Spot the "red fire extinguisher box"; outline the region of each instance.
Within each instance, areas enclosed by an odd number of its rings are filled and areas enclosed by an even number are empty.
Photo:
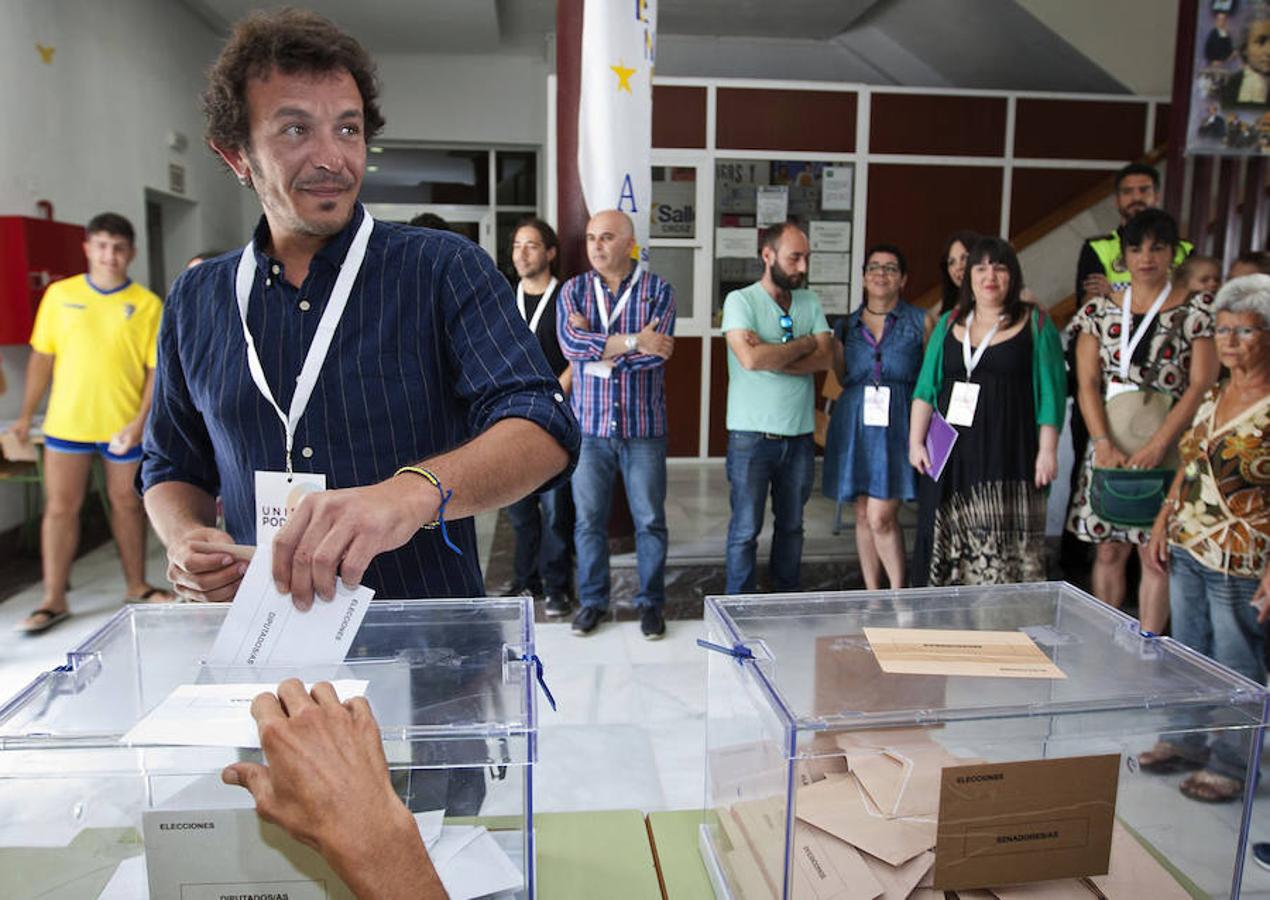
[[[86,262],[82,246],[86,235],[82,226],[23,216],[0,216],[0,345],[23,344],[29,340],[37,308],[47,286],[52,282],[86,271]]]

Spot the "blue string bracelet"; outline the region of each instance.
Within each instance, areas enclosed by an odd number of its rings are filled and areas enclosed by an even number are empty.
[[[410,473],[423,478],[434,486],[440,494],[441,499],[435,520],[422,525],[422,529],[431,530],[440,528],[442,538],[447,547],[462,557],[463,551],[449,538],[445,517],[445,509],[453,495],[453,491],[445,489],[436,475],[426,468],[414,466],[403,466],[394,473],[394,477],[404,473]]]

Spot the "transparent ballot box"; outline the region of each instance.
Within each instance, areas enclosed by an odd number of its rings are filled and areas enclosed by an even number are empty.
[[[413,813],[452,896],[533,897],[532,773],[537,741],[532,599],[506,599],[372,601],[345,661],[337,665],[269,669],[207,666],[204,661],[227,611],[227,606],[190,604],[127,607],[69,654],[67,664],[36,679],[0,710],[0,898],[180,897],[184,900],[229,897],[338,898],[352,896],[314,852],[256,817],[250,793],[219,781],[223,766],[238,761],[264,761],[261,752],[208,736],[223,720],[193,701],[187,712],[194,735],[144,740],[128,733],[182,685],[214,686],[199,691],[273,690],[287,677],[360,684],[380,726],[393,787]]]
[[[747,900],[866,900],[904,898],[1125,900],[1237,896],[1266,873],[1243,867],[1268,699],[1266,689],[1170,639],[1141,633],[1137,622],[1065,583],[707,598],[704,611],[708,650],[706,809],[700,832],[701,852],[717,896]],[[1243,781],[1243,795],[1231,803],[1200,803],[1181,794],[1178,784],[1200,767]],[[1138,757],[1161,740],[1177,750],[1166,766]]]

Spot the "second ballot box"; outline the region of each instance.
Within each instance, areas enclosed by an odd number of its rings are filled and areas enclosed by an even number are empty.
[[[701,852],[717,895],[745,900],[879,898],[1010,900],[1238,897],[1242,889],[1270,889],[1270,875],[1244,863],[1268,698],[1265,688],[1172,640],[1142,633],[1137,622],[1068,584],[1030,585],[708,598],[704,614],[708,649],[706,812],[700,832]],[[1183,795],[1178,786],[1196,771],[1217,773],[1245,787],[1231,803],[1200,803]]]

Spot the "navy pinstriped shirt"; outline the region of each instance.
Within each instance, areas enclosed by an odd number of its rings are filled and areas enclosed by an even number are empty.
[[[665,380],[665,360],[657,356],[632,352],[613,358],[613,370],[608,380],[585,374],[586,362],[602,360],[607,340],[592,284],[600,284],[610,316],[632,280],[633,271],[623,279],[615,296],[598,274],[592,271],[566,281],[558,297],[557,326],[562,353],[572,362],[574,374],[573,410],[587,436],[628,439],[663,437],[666,433]],[[655,274],[642,269],[637,284],[633,287],[629,301],[611,323],[610,333],[636,334],[654,318],[660,319],[656,331],[673,336],[677,314],[673,288]],[[588,319],[588,331],[578,331],[567,321],[570,313],[580,313]]]
[[[293,464],[297,472],[324,472],[329,489],[370,485],[391,476],[398,467],[448,451],[506,417],[525,418],[546,429],[576,459],[580,438],[577,424],[534,338],[519,315],[507,282],[480,247],[454,234],[375,221],[363,265],[295,437]],[[227,529],[238,543],[255,544],[254,471],[284,469],[285,428],[251,379],[235,292],[238,251],[202,263],[176,280],[165,305],[160,334],[153,408],[146,428],[139,480],[143,490],[165,481],[184,481],[223,498]],[[346,252],[364,213],[359,203],[350,224],[315,255],[303,285],[298,289],[284,279],[281,263],[262,252],[270,233],[263,217],[255,232],[257,273],[246,317],[270,388],[283,411],[289,408],[295,383]],[[450,536],[463,551],[461,558],[444,546],[439,531],[420,531],[406,546],[375,558],[362,581],[384,599],[484,596],[474,525],[470,518],[448,522]]]

